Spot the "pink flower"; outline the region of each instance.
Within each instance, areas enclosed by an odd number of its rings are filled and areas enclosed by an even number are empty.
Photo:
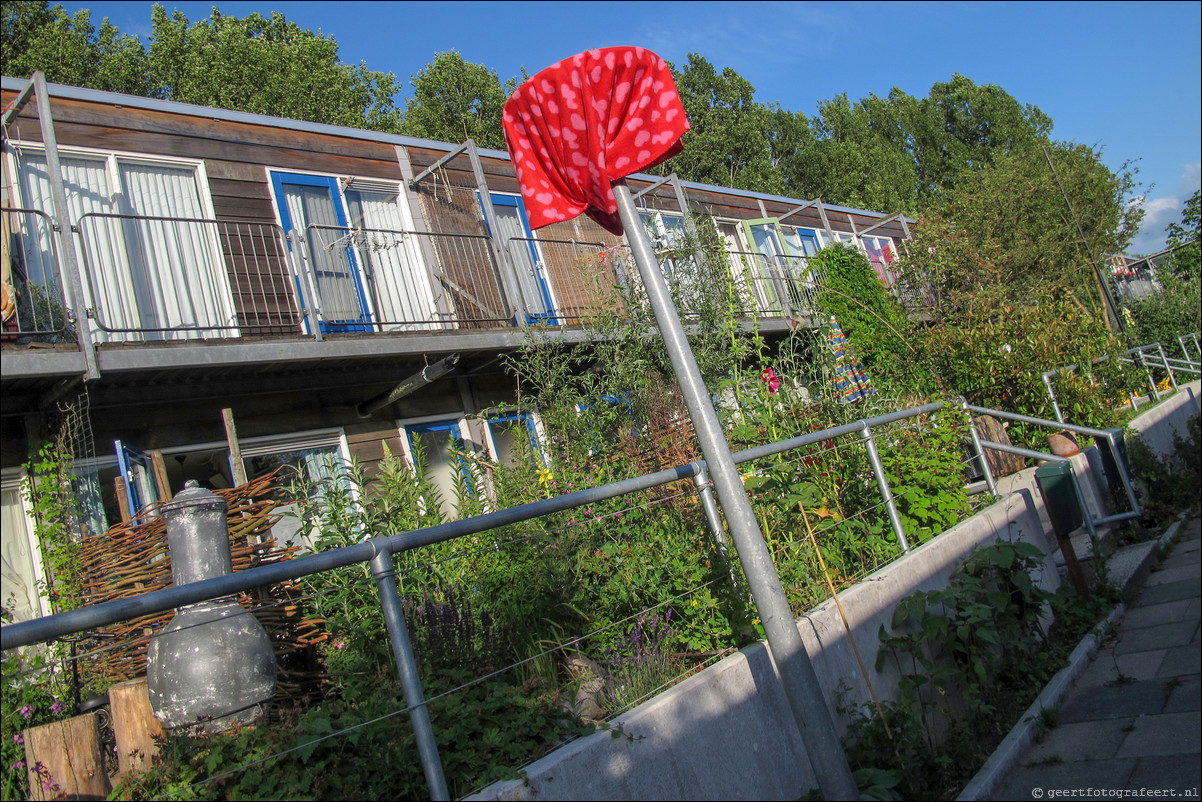
[[[764,369],[761,374],[761,378],[768,386],[770,395],[776,395],[779,390],[781,382],[780,378],[776,375],[773,369],[769,367]]]

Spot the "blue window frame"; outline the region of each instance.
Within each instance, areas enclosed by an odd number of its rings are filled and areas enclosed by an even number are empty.
[[[460,453],[466,449],[458,418],[402,424],[411,458],[416,468],[416,454],[420,445],[427,477],[440,494],[444,516],[449,520],[454,517],[456,496],[461,493],[471,497],[475,491],[472,473],[469,466]]]
[[[486,419],[489,435],[492,441],[493,450],[498,462],[507,467],[514,467],[518,462],[518,456],[524,451],[520,438],[524,435],[529,448],[528,453],[533,456],[545,467],[548,461],[541,447],[534,418],[529,412],[514,412],[512,413],[493,416]]]
[[[309,258],[321,303],[323,331],[371,331],[370,318],[360,269],[351,246],[322,249],[309,241]],[[337,179],[332,177],[270,171],[283,229],[289,231],[295,228],[307,234],[308,226],[315,225],[348,228]],[[298,290],[303,300],[305,291],[298,279]]]

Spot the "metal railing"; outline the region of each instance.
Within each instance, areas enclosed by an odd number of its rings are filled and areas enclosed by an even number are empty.
[[[447,791],[422,692],[400,602],[392,557],[401,552],[472,535],[681,481],[693,482],[718,552],[725,554],[725,540],[704,461],[696,461],[669,469],[444,524],[371,539],[361,543],[122,600],[108,602],[25,622],[7,625],[0,632],[2,649],[11,649],[93,629],[137,617],[365,562],[372,574],[405,691],[407,708],[418,736],[420,756],[433,798],[447,798]],[[874,430],[939,411],[945,404],[938,402],[865,419],[735,453],[734,461],[745,464],[809,446],[827,446],[840,438],[852,437],[864,447],[881,500],[902,553],[911,549],[881,460]],[[1057,457],[980,440],[970,418],[969,425],[975,459],[992,490],[996,491],[983,449],[992,448],[1050,460]],[[963,411],[991,415],[1108,438],[1114,454],[1118,454],[1113,433],[1078,427],[962,404]],[[1134,491],[1120,459],[1116,461],[1134,511],[1102,519],[1087,518],[1090,526],[1139,514]]]
[[[826,277],[823,272],[811,267],[810,257],[782,255],[767,256],[758,252],[728,251],[732,274],[737,282],[748,294],[754,307],[746,312],[770,317],[789,316],[809,313],[814,310],[817,296]]]
[[[329,332],[370,332],[520,326],[532,323],[569,326],[621,307],[621,287],[638,289],[627,247],[607,248],[601,243],[512,236],[499,249],[488,235],[310,225],[303,233],[303,247],[293,247],[278,224],[92,212],[80,216],[73,238],[79,256],[87,322],[83,336],[94,342],[127,342],[308,333],[318,338]],[[19,337],[70,341],[74,315],[63,291],[64,279],[51,217],[38,210],[8,209],[5,215],[12,233],[19,313],[5,326],[6,342]],[[776,317],[810,313],[822,279],[804,257],[729,251],[722,255],[747,307],[736,311],[745,316]],[[712,290],[688,260],[667,255],[660,260],[686,316],[693,294]],[[499,254],[512,265],[498,265]]]
[[[297,297],[287,247],[280,227],[271,224],[203,219],[86,212],[76,226],[87,303],[96,341],[180,340],[213,337],[239,337],[251,334],[299,332],[303,312]]]
[[[449,329],[465,326],[512,325],[514,318],[513,306],[506,296],[499,269],[485,235],[310,225],[305,232],[308,247],[299,260],[323,325],[346,331],[383,331]]]
[[[68,330],[73,323],[71,312],[65,298],[61,276],[53,220],[45,213],[37,210],[5,207],[3,211],[3,232],[9,252],[9,268],[11,275],[12,313],[3,323],[4,342],[29,340],[70,342],[76,339]]]

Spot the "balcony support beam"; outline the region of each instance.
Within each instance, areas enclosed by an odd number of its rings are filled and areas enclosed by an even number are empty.
[[[83,381],[94,381],[100,376],[94,345],[91,338],[89,318],[80,271],[73,242],[70,237],[71,227],[56,138],[44,72],[36,71],[30,80],[37,105],[40,128],[46,153],[48,175],[55,212],[55,230],[60,268],[69,288],[77,342],[84,359]]]

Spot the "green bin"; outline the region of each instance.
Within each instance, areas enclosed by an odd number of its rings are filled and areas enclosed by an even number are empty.
[[[1084,519],[1073,483],[1072,464],[1068,461],[1058,461],[1044,464],[1036,469],[1035,478],[1055,533],[1059,536],[1065,536],[1083,525]]]

